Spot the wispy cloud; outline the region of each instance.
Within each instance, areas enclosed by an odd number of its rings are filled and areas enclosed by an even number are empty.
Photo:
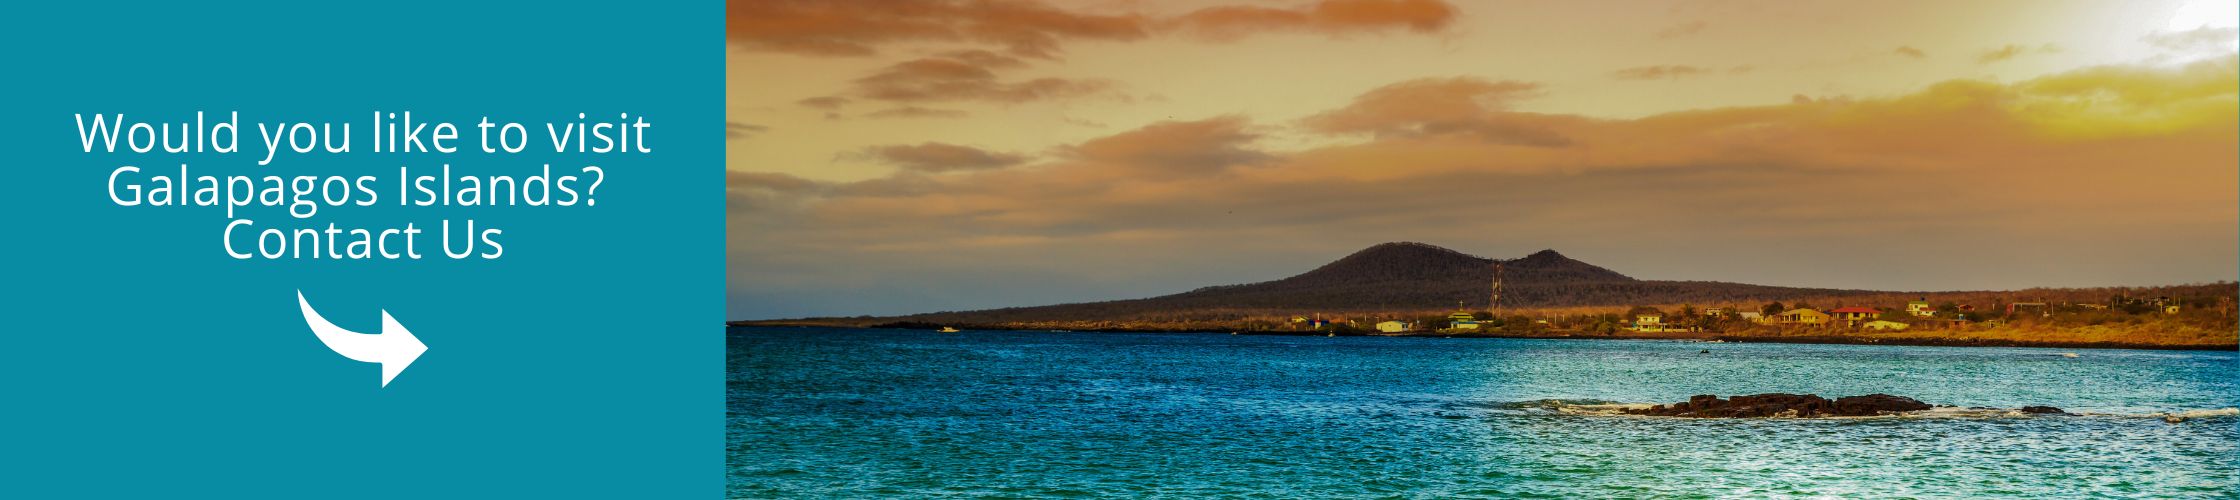
[[[1001,168],[1019,164],[1029,159],[1025,155],[993,152],[967,146],[933,142],[915,145],[894,145],[869,147],[858,153],[858,156],[913,171],[933,173]]]
[[[1980,63],[1987,64],[2010,60],[2023,55],[2033,53],[2047,54],[2060,52],[2062,48],[2053,44],[2043,44],[2034,49],[2020,45],[2010,44],[1984,51],[1979,53],[1976,60]]]
[[[1722,71],[1716,68],[1690,65],[1652,65],[1624,68],[1613,72],[1611,77],[1622,80],[1672,80],[1720,74]],[[1747,65],[1737,65],[1725,69],[1724,73],[1734,75],[1746,74],[1754,71],[1756,67]]]
[[[1098,14],[1033,0],[773,0],[728,2],[727,29],[728,39],[746,49],[828,57],[875,56],[884,45],[917,42],[971,43],[999,49],[1013,57],[1056,59],[1068,40],[1136,41],[1164,32],[1176,32],[1211,41],[1228,41],[1268,32],[1305,32],[1332,35],[1394,31],[1428,33],[1444,31],[1459,14],[1459,8],[1443,0],[1323,0],[1296,8],[1276,8],[1253,5],[1215,5],[1168,18],[1137,13]]]
[[[873,118],[962,118],[968,116],[968,112],[962,110],[929,108],[917,106],[900,106],[876,111],[864,115]]]
[[[768,126],[757,125],[738,122],[726,122],[726,137],[732,139],[739,139],[769,131]]]
[[[1672,39],[1685,37],[1695,35],[1704,31],[1710,25],[1705,21],[1699,20],[1695,20],[1674,25],[1663,29],[1656,33],[1656,37],[1660,39]]]

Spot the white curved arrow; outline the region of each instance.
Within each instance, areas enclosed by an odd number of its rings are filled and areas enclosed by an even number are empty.
[[[382,311],[382,334],[361,334],[342,329],[321,317],[298,290],[299,305],[306,322],[315,335],[330,349],[352,360],[380,364],[382,371],[381,383],[383,387],[426,351],[427,347],[386,312]]]

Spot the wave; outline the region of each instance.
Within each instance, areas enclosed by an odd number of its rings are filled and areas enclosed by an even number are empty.
[[[1490,406],[1499,413],[1522,414],[1609,415],[1614,416],[1628,415],[1622,410],[1650,408],[1655,405],[1648,403],[1631,403],[1601,400],[1581,399],[1543,399],[1538,400],[1498,403]]]
[[[2002,408],[1960,407],[1941,406],[1927,410],[1897,414],[1888,416],[1920,418],[2003,418],[2026,417],[2084,417],[2172,419],[2185,420],[2240,416],[2240,408],[2197,409],[2162,412],[2134,413],[2094,412],[2081,411],[2064,414],[2036,414],[2023,412],[2019,409]]]
[[[2079,413],[2079,415],[2136,418],[2158,418],[2201,419],[2240,416],[2240,408],[2222,408],[2218,409],[2204,409],[2149,413]]]
[[[1902,418],[1929,419],[1941,418],[1956,419],[2073,417],[2131,418],[2150,418],[2176,421],[2183,420],[2240,417],[2240,408],[2201,409],[2143,413],[2121,413],[2075,412],[2064,414],[2027,413],[2018,408],[2003,408],[1939,406],[1926,410],[1894,413],[1873,416],[1829,417],[1813,417],[1809,419],[1879,419]],[[1691,418],[1687,417],[1661,417],[1629,414],[1625,411],[1651,408],[1655,403],[1635,403],[1588,399],[1541,399],[1535,400],[1495,403],[1486,406],[1498,414],[1525,415],[1615,416],[1645,418]]]

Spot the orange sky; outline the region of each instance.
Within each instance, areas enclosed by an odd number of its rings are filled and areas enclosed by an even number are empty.
[[[1430,0],[1016,2],[915,0],[864,2],[734,2],[729,10],[730,291],[733,318],[899,313],[1135,297],[1286,276],[1380,241],[1419,240],[1495,258],[1549,248],[1638,277],[1904,290],[2160,284],[2234,279],[2240,251],[2240,69],[2233,2],[1445,2]]]

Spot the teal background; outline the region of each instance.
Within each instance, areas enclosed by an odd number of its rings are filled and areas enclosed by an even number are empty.
[[[622,4],[381,2],[342,4],[302,3],[216,7],[162,3],[17,6],[7,18],[6,168],[0,174],[0,211],[6,212],[0,311],[0,497],[560,497],[671,498],[722,493],[723,6],[716,2],[635,2]],[[456,173],[530,175],[548,161],[557,173],[596,163],[608,171],[596,207],[398,208],[387,189],[381,207],[325,207],[315,220],[291,220],[280,207],[245,211],[261,225],[421,226],[423,261],[233,260],[219,247],[223,208],[116,206],[106,196],[106,177],[120,164],[166,173],[184,161],[198,174],[309,175],[373,173],[392,183],[399,165],[427,173],[449,161]],[[81,153],[73,113],[121,113],[154,121],[190,120],[196,111],[242,111],[242,152],[230,156]],[[483,115],[529,124],[536,142],[545,123],[578,114],[648,116],[650,155],[483,155],[470,124]],[[347,360],[324,347],[306,327],[294,300],[299,287],[328,319],[352,331],[377,332],[385,309],[431,348],[385,389],[377,365]],[[409,110],[418,118],[459,123],[463,148],[453,155],[369,153],[371,112]],[[276,120],[353,122],[353,155],[283,155],[271,166],[255,166],[263,148],[251,123]],[[507,253],[501,260],[450,260],[437,253],[439,223],[446,218],[499,226]]]

